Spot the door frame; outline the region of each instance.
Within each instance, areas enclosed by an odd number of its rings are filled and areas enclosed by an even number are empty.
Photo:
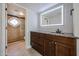
[[[2,46],[1,50],[1,52],[2,50],[1,55],[5,56],[6,53],[5,50],[6,52],[5,48],[7,44],[6,41],[7,43],[7,36],[6,38],[7,34],[6,36],[7,32],[6,34],[6,28],[7,24],[6,26],[7,22],[6,24],[7,20],[6,22],[7,18],[5,15],[6,15],[5,11],[6,13],[5,9],[6,7],[6,3],[2,3],[2,39],[1,48]],[[31,47],[30,44],[30,34],[29,27],[28,14],[28,10],[29,9],[25,8],[24,7],[14,3],[15,5],[20,7],[26,10],[25,25],[25,38],[24,36],[25,41],[25,45],[26,49]]]
[[[6,22],[5,20],[6,20],[5,14],[5,10],[6,4],[4,3],[2,3],[2,37],[1,48],[2,52],[1,50],[1,55],[4,56],[5,56],[5,50],[6,42],[5,44],[6,38],[6,24],[5,26]]]
[[[15,5],[22,8],[26,10],[25,21],[25,38],[24,36],[25,41],[25,45],[26,49],[31,48],[30,41],[30,34],[29,27],[29,23],[28,12],[28,8],[24,8],[24,7],[18,4],[14,3]]]

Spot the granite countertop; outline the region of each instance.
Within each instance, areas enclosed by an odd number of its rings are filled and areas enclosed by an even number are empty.
[[[33,32],[37,32],[47,34],[60,36],[68,37],[72,38],[79,39],[79,38],[74,36],[73,33],[59,33],[53,32],[41,31],[30,31]]]

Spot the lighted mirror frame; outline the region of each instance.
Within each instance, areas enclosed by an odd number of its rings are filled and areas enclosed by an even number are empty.
[[[49,10],[48,10],[40,14],[40,26],[55,26],[60,25],[64,25],[63,22],[63,5],[60,6]],[[61,24],[51,24],[43,25],[42,22],[42,17],[43,15],[48,13],[51,12],[56,11],[54,10],[60,9],[61,7]]]

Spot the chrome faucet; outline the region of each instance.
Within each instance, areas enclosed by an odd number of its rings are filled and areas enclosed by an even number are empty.
[[[58,29],[57,28],[56,33],[61,33],[61,31],[62,30]]]

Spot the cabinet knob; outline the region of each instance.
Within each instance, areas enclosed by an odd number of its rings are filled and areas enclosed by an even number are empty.
[[[55,43],[56,45],[56,42]]]

